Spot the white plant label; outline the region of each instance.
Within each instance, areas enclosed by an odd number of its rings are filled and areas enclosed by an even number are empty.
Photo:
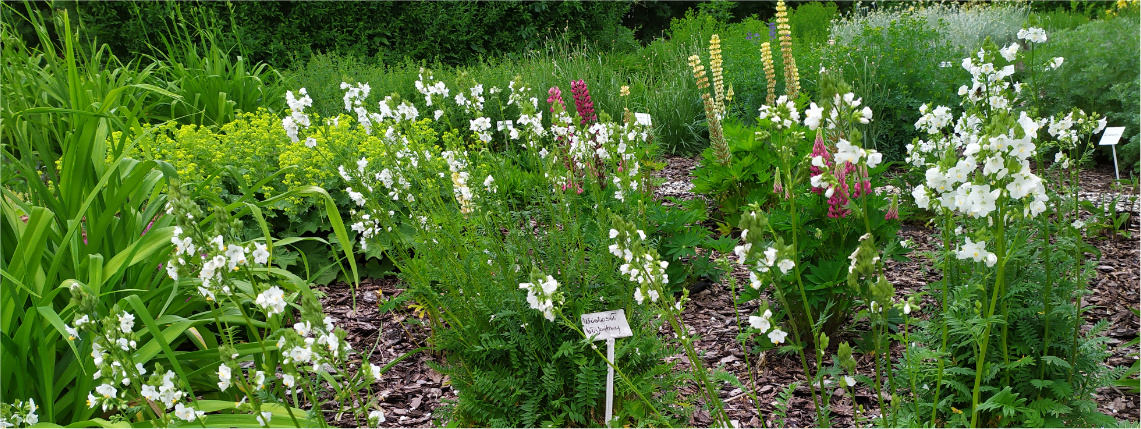
[[[1107,127],[1104,131],[1101,139],[1099,143],[1100,146],[1111,145],[1116,145],[1122,136],[1124,132],[1125,127]]]
[[[595,341],[608,339],[628,337],[632,336],[632,332],[629,326],[623,309],[609,311],[585,314],[581,316],[583,330],[587,337],[592,337]]]

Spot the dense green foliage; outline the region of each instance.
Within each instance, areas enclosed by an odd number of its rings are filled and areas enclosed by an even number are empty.
[[[1117,148],[1121,171],[1141,172],[1141,114],[1141,98],[1141,45],[1137,36],[1140,32],[1137,13],[1124,14],[1120,17],[1093,21],[1079,25],[1075,28],[1053,32],[1051,41],[1037,55],[1040,62],[1044,63],[1055,57],[1062,57],[1066,60],[1058,70],[1043,75],[1041,83],[1045,96],[1042,101],[1043,116],[1067,111],[1070,106],[1107,115],[1110,126],[1124,126],[1126,130]],[[1097,153],[1099,163],[1112,164],[1109,148],[1101,147]]]
[[[220,42],[228,46],[243,46],[248,61],[268,63],[280,68],[291,67],[305,62],[314,54],[329,53],[373,59],[376,64],[396,63],[406,59],[436,61],[451,65],[473,64],[485,57],[541,49],[546,40],[564,32],[575,42],[588,41],[607,51],[630,49],[634,43],[632,32],[621,25],[622,18],[631,8],[626,2],[300,2],[82,2],[77,7],[85,23],[87,35],[110,45],[115,53],[121,55],[157,54],[151,45],[158,45],[163,33],[179,26],[175,16],[200,14],[218,22],[226,38]]]

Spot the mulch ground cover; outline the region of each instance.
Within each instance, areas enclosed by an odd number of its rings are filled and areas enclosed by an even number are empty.
[[[387,418],[381,427],[433,427],[444,423],[433,417],[433,411],[456,399],[447,377],[428,366],[445,357],[422,351],[406,356],[410,352],[428,345],[430,334],[427,321],[406,308],[381,314],[377,310],[378,304],[404,292],[397,279],[365,279],[355,291],[342,283],[319,288],[327,311],[349,334],[347,340],[373,363],[382,366],[404,356],[372,387]],[[756,308],[755,301],[734,308],[733,296],[726,280],[692,296],[683,316],[687,325],[700,336],[694,347],[702,352],[705,366],[725,369],[747,385],[754,379],[760,408],[741,390],[725,384],[720,393],[730,416],[743,427],[759,427],[763,424],[794,427],[815,426],[813,407],[798,356],[771,352],[747,357],[736,339],[738,318],[745,320]],[[1138,218],[1135,205],[1126,230],[1132,233],[1132,239],[1099,237],[1090,240],[1102,252],[1085,303],[1092,307],[1084,314],[1087,329],[1100,320],[1110,322],[1106,332],[1113,355],[1105,363],[1112,366],[1130,366],[1137,359],[1138,347],[1121,347],[1138,336],[1141,320],[1131,311],[1139,306],[1141,278]],[[896,287],[897,298],[907,297],[940,280],[938,272],[918,253],[935,249],[936,231],[921,225],[903,225],[899,232],[900,240],[912,239],[916,250],[910,262],[888,262],[887,277]],[[658,175],[664,181],[655,194],[659,197],[693,198],[691,181],[697,158],[671,157]],[[1098,389],[1096,400],[1101,411],[1117,418],[1138,421],[1141,411],[1138,394],[1114,388]],[[832,394],[832,425],[845,427],[854,426],[852,401],[834,386],[821,394]],[[1112,187],[1113,169],[1098,168],[1082,172],[1083,192],[1106,193],[1120,191]],[[784,421],[777,421],[773,412],[778,395],[794,382],[802,385],[793,395]],[[857,388],[856,399],[867,411],[864,417],[877,415],[878,399],[868,386]],[[859,327],[851,327],[832,340],[830,355],[841,341],[855,342]],[[344,427],[358,427],[365,423],[327,413],[330,423]],[[698,411],[689,422],[693,426],[709,426],[712,422],[707,412]],[[858,360],[860,374],[875,373],[870,358]],[[689,366],[683,354],[667,358],[681,369]],[[747,273],[738,268],[732,274],[740,284],[747,284]],[[937,307],[936,297],[926,296],[922,308]],[[903,352],[899,344],[891,350],[895,361]],[[680,386],[683,393],[697,393],[694,386]],[[323,409],[334,409],[333,404],[325,403]]]

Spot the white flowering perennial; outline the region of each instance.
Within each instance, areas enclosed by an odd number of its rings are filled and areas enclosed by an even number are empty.
[[[634,228],[621,222],[615,222],[618,229],[611,229],[608,236],[616,242],[608,247],[610,253],[624,262],[620,267],[620,272],[630,280],[638,285],[634,292],[634,298],[638,304],[643,304],[648,297],[654,304],[660,299],[660,292],[669,282],[669,277],[666,273],[669,263],[665,261],[661,261],[656,251],[645,245],[646,235],[642,230]]]
[[[276,344],[281,353],[284,372],[286,376],[282,377],[283,385],[292,389],[300,376],[303,381],[308,377],[303,375],[302,370],[317,377],[329,373],[331,368],[344,364],[353,350],[351,346],[345,339],[346,332],[334,325],[334,319],[325,315],[323,319],[313,319],[316,315],[306,316],[303,310],[302,321],[295,323],[292,330],[288,330],[278,338]],[[380,377],[380,370],[376,365],[368,364],[362,367],[361,375],[366,383],[370,383]],[[259,386],[257,374],[253,375],[254,386]]]
[[[66,328],[72,341],[76,340],[81,332],[87,333],[91,344],[91,353],[96,369],[92,376],[99,384],[87,396],[86,405],[91,408],[99,408],[103,411],[125,410],[134,407],[142,398],[154,404],[156,413],[162,411],[160,418],[167,419],[173,416],[186,421],[195,421],[205,414],[180,402],[187,396],[183,389],[183,384],[173,371],[164,371],[161,365],[156,365],[150,373],[142,364],[134,361],[138,349],[137,336],[134,332],[135,316],[114,306],[107,316],[94,320],[88,312],[95,310],[93,304],[82,304],[73,319],[72,325]],[[79,302],[88,302],[89,291],[77,283],[72,283],[69,289]],[[141,398],[134,397],[137,391]]]
[[[18,400],[11,404],[4,403],[0,403],[0,428],[17,427],[29,427],[40,422],[37,413],[38,407],[31,397],[26,402]]]
[[[301,88],[298,92],[301,97],[297,98],[291,90],[286,92],[287,103],[291,111],[291,115],[282,119],[282,124],[293,143],[300,141],[298,134],[301,128],[308,128],[310,125],[310,119],[304,112],[304,108],[312,106],[312,99],[308,96],[305,88]],[[306,140],[306,145],[312,147],[316,145],[315,141],[311,138]]]
[[[1047,36],[1044,30],[1040,28],[1036,28],[1032,27],[1032,28],[1020,30],[1017,34],[1017,38],[1031,42],[1040,44],[1047,42]]]
[[[531,278],[531,282],[520,283],[519,288],[527,291],[526,300],[530,308],[540,311],[548,321],[554,321],[554,303],[557,299],[561,304],[561,297],[557,292],[558,282],[550,275],[543,275],[536,271],[532,271]]]
[[[804,125],[813,130],[819,129],[822,125],[827,129],[831,130],[849,123],[869,124],[873,118],[873,111],[867,106],[860,108],[863,98],[856,98],[854,93],[849,92],[844,94],[835,94],[831,103],[831,107],[825,116],[825,107],[819,106],[813,101],[805,112]],[[780,98],[777,103],[780,104]],[[794,105],[790,104],[790,108]]]
[[[641,190],[641,169],[639,160],[648,146],[652,124],[651,115],[644,113],[634,113],[626,117],[624,123],[602,122],[581,125],[573,121],[565,112],[560,111],[555,114],[564,122],[551,124],[550,132],[557,142],[562,142],[552,153],[543,148],[538,154],[545,159],[548,153],[553,154],[550,160],[556,167],[562,167],[562,171],[548,175],[555,192],[571,190],[581,193],[586,180],[596,179],[603,188],[614,187],[614,198],[625,202],[628,196]]]
[[[433,107],[433,95],[446,100],[449,96],[449,90],[443,81],[437,81],[433,84],[426,84],[423,76],[426,70],[421,68],[418,78],[415,82],[415,86],[418,92],[424,96],[426,106]],[[439,118],[444,112],[439,110],[440,114],[435,117],[435,120],[439,120]],[[433,76],[429,74],[427,81],[435,80]]]
[[[783,95],[776,100],[774,107],[765,105],[759,108],[759,118],[763,120],[769,120],[776,129],[788,129],[794,124],[800,123],[800,114],[796,108],[796,104],[794,100],[789,100],[787,96]],[[815,103],[811,106],[815,107]]]
[[[766,243],[762,241],[767,220],[763,214],[759,214],[755,208],[747,214],[742,214],[743,226],[741,234],[742,244],[735,247],[733,251],[737,264],[749,271],[749,286],[757,291],[794,271],[796,264],[791,257],[796,255],[791,246],[785,246],[783,240],[779,239],[774,243]]]
[[[231,286],[230,274],[244,267],[268,265],[271,254],[267,245],[259,242],[252,242],[246,245],[227,244],[221,235],[215,236],[202,246],[196,244],[192,236],[186,233],[182,227],[176,225],[170,242],[176,247],[172,257],[166,264],[167,275],[177,281],[186,273],[196,273],[192,277],[198,280],[197,293],[208,301],[216,301],[233,293]]]
[[[467,184],[470,177],[470,173],[464,170],[467,166],[466,153],[458,153],[450,151],[446,151],[441,154],[447,162],[451,175],[451,179],[453,187],[453,194],[456,200],[460,205],[460,212],[466,215],[472,213],[474,206],[473,201],[474,195],[471,189]]]
[[[1022,203],[1022,216],[1036,216],[1045,211],[1048,198],[1042,179],[1031,171],[1029,159],[1037,153],[1036,142],[1041,122],[1022,112],[1014,112],[1009,109],[1020,101],[1013,91],[1022,85],[1007,81],[1013,73],[1012,65],[997,70],[993,63],[981,62],[994,56],[983,49],[978,55],[978,63],[971,58],[964,59],[963,65],[972,75],[972,86],[959,89],[969,109],[957,120],[952,122],[949,109],[941,105],[932,110],[925,104],[920,110],[921,117],[915,126],[928,134],[928,139],[909,145],[907,163],[925,169],[925,182],[911,190],[918,207],[926,209],[939,207],[974,218],[986,218],[1005,205],[1004,201]],[[1005,121],[1013,120],[1018,125],[1004,131],[988,131],[987,123],[994,120]]]
[[[785,342],[788,333],[778,328],[772,328],[772,320],[773,314],[770,309],[765,309],[761,316],[749,316],[749,322],[751,327],[758,330],[763,334],[767,333],[768,338],[775,346]]]

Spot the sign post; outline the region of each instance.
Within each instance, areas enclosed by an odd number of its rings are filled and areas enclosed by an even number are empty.
[[[1118,165],[1115,148],[1117,144],[1124,132],[1125,127],[1106,127],[1098,146],[1103,146],[1107,145],[1111,146],[1114,160],[1116,180],[1120,180]]]
[[[606,426],[610,426],[613,414],[615,347],[615,339],[633,336],[625,316],[623,309],[610,311],[585,314],[580,317],[583,327],[583,333],[594,341],[606,339],[608,367],[606,386],[606,399],[605,418]]]

